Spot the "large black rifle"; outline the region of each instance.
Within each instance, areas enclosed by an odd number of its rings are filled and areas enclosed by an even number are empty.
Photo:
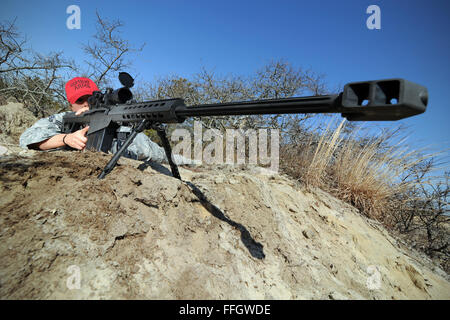
[[[108,88],[105,92],[95,91],[88,101],[90,107],[89,111],[77,116],[73,113],[69,113],[63,117],[63,126],[66,133],[74,132],[88,125],[86,149],[107,152],[111,149],[113,141],[117,139],[117,129],[121,126],[131,126],[133,130],[120,145],[119,150],[115,153],[98,178],[102,179],[114,168],[118,160],[124,153],[138,133],[151,128],[156,130],[161,140],[174,177],[181,179],[178,170],[177,165],[173,162],[171,148],[165,132],[164,124],[171,123],[182,123],[186,118],[207,116],[248,115],[275,114],[339,113],[349,121],[393,121],[421,114],[425,111],[428,101],[428,91],[424,86],[402,79],[392,79],[347,83],[343,91],[338,94],[315,96],[222,103],[186,106],[183,99],[169,99],[139,102],[134,102],[132,93],[130,89],[134,84],[134,79],[127,73],[121,72],[118,77],[123,87],[115,90]]]

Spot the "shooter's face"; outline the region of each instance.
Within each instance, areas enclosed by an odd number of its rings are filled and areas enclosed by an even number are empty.
[[[71,107],[72,111],[77,112],[82,109],[85,111],[89,110],[88,98],[92,95],[85,95],[81,97],[75,102],[76,103],[71,104]]]

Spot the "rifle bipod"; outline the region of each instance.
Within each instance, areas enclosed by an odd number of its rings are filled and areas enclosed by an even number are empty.
[[[135,126],[130,134],[120,148],[114,155],[105,167],[98,177],[98,179],[103,179],[107,174],[111,172],[116,165],[119,159],[125,151],[135,138],[137,134],[148,128],[151,128],[156,130],[162,142],[165,153],[171,168],[172,175],[176,178],[181,180],[177,164],[172,160],[172,150],[168,139],[166,133],[165,128],[166,127],[159,123],[151,123],[147,120],[144,119]]]

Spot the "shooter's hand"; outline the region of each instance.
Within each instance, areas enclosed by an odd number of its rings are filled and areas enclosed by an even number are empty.
[[[88,140],[86,136],[89,126],[86,127],[82,129],[66,135],[64,139],[65,144],[69,145],[71,147],[79,150],[83,150],[85,148],[87,140]]]

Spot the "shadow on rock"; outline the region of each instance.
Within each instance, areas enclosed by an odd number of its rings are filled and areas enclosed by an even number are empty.
[[[173,177],[172,172],[167,168],[161,164],[156,162],[150,161],[143,161],[138,167],[139,170],[143,171],[149,167],[150,167],[154,170],[160,173],[168,176]]]
[[[231,226],[239,230],[241,234],[241,239],[243,243],[249,251],[252,256],[258,259],[264,259],[265,255],[263,251],[263,245],[255,241],[252,237],[248,230],[241,224],[234,221],[229,218],[218,208],[210,202],[201,190],[189,181],[183,181],[188,185],[189,185],[204,207],[207,210],[215,217],[227,223]]]

